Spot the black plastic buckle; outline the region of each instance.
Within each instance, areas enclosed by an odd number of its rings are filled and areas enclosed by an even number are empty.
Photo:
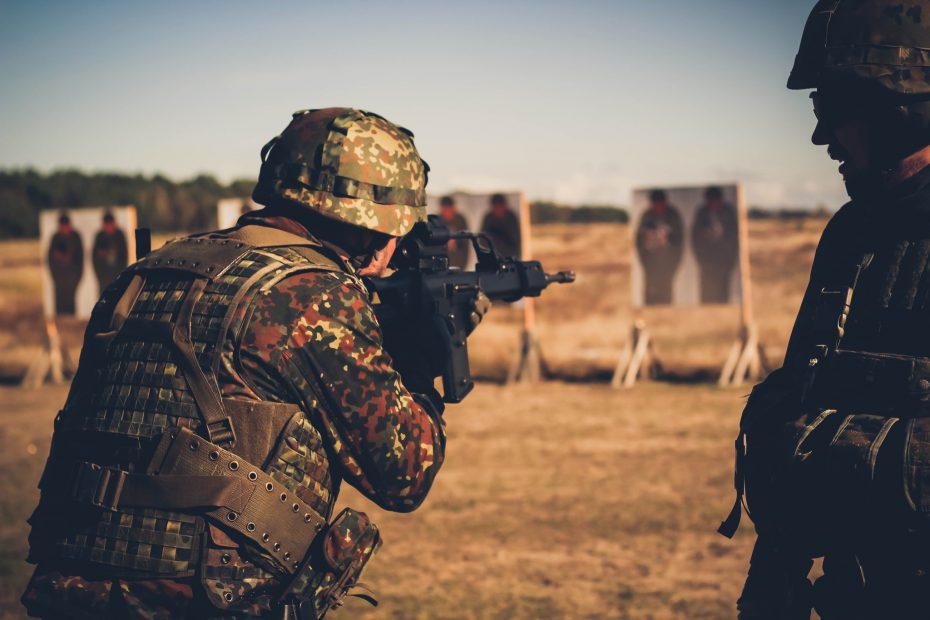
[[[207,434],[210,442],[225,448],[231,448],[235,445],[237,440],[232,420],[229,416],[207,425]]]
[[[79,464],[75,477],[75,481],[72,490],[72,499],[77,502],[92,505],[112,512],[116,511],[125,483],[127,472],[117,469],[102,466],[92,463],[83,462]]]

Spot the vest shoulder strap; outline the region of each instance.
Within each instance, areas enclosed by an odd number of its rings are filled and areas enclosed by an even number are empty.
[[[194,236],[171,241],[130,266],[129,270],[135,272],[156,270],[182,272],[211,281],[222,275],[225,271],[253,248],[247,242],[227,238],[203,236]]]
[[[230,230],[228,237],[245,243],[251,246],[264,248],[286,246],[292,249],[299,254],[315,267],[327,270],[347,271],[347,265],[335,257],[318,242],[292,233],[268,226],[251,224]]]

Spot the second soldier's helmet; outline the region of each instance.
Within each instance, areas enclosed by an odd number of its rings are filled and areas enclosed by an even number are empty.
[[[787,84],[789,89],[807,89],[822,88],[826,83],[858,86],[897,106],[921,129],[930,128],[930,106],[926,102],[930,95],[930,0],[819,0],[807,21],[797,56]]]
[[[419,156],[410,131],[372,113],[356,109],[329,108],[296,112],[285,130],[261,149],[262,166],[253,195],[254,201],[265,204],[277,198],[295,206],[310,209],[328,218],[394,236],[404,235],[419,221],[426,220],[426,191],[428,165]]]

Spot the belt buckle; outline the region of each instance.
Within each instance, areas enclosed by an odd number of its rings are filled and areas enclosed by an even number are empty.
[[[116,511],[125,483],[127,472],[114,468],[101,466],[94,463],[83,462],[79,465],[72,490],[72,497],[75,501],[92,505],[112,512]]]
[[[229,416],[207,425],[206,429],[209,441],[215,444],[228,449],[233,447],[237,440],[232,420]]]

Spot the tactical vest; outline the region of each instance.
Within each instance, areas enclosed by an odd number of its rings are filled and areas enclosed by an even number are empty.
[[[220,366],[232,359],[256,297],[290,275],[307,271],[344,271],[344,267],[319,244],[273,228],[250,226],[173,241],[131,266],[97,303],[88,327],[79,370],[63,410],[58,415],[49,459],[40,483],[41,501],[31,520],[30,561],[58,568],[64,573],[135,579],[200,577],[211,604],[230,611],[258,603],[265,610],[282,601],[310,598],[318,615],[345,593],[379,543],[378,532],[364,515],[347,509],[327,528],[337,489],[321,434],[297,404],[223,398],[216,378]]]
[[[800,548],[811,548],[813,557],[824,552],[818,546],[836,534],[838,525],[870,510],[883,511],[881,519],[893,515],[901,529],[918,526],[930,512],[930,329],[930,238],[921,238],[921,232],[908,231],[895,235],[883,233],[837,281],[827,283],[819,293],[812,320],[813,342],[799,391],[788,386],[785,399],[776,392],[751,396],[741,425],[751,449],[745,453],[742,435],[737,442],[737,475],[738,503],[746,472],[746,490],[754,520],[783,529]],[[731,536],[738,524],[738,504],[719,531]],[[753,456],[753,442],[762,456]]]

